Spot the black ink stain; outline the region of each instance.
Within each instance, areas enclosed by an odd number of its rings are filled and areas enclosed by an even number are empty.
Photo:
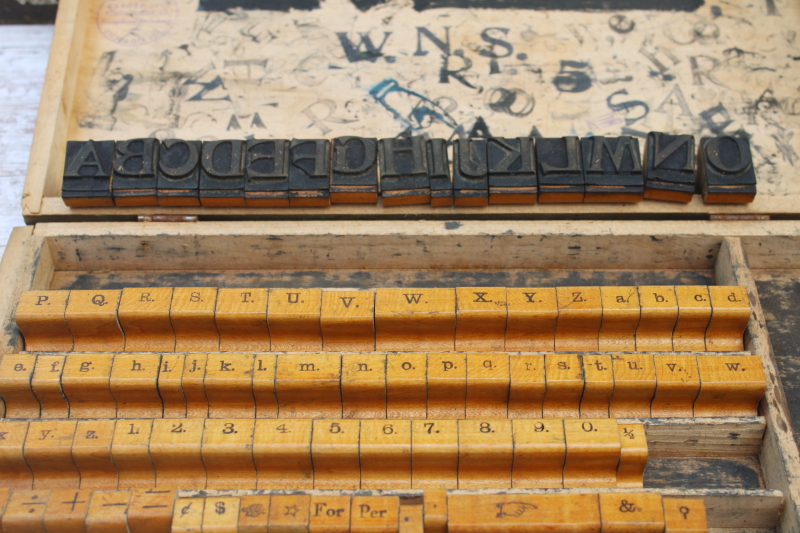
[[[704,4],[704,0],[604,0],[600,3],[596,0],[448,0],[414,0],[414,8],[418,11],[440,8],[479,8],[512,9],[554,10],[607,11],[634,10],[695,11]]]
[[[447,221],[449,222],[445,222],[445,229],[448,230],[454,230],[459,228],[463,225],[460,222],[456,221]]]
[[[304,10],[311,10],[320,8],[320,0],[199,0],[198,11],[225,11],[236,8],[248,10],[257,10],[278,11],[287,12],[291,9]]]
[[[717,18],[721,16],[722,16],[722,11],[720,7],[718,6],[711,6],[712,19],[713,18]]]

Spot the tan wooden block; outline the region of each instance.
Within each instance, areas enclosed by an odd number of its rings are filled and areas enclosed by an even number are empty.
[[[205,498],[180,498],[175,501],[172,523],[172,533],[201,533],[202,521],[204,510]]]
[[[711,317],[712,309],[707,286],[680,286],[675,286],[675,291],[678,303],[678,317],[673,334],[673,350],[678,351],[705,351],[705,334]]]
[[[457,352],[449,353],[429,353],[427,368],[428,387],[427,396],[427,418],[450,419],[457,419],[466,417],[466,379],[467,369],[466,354]]]
[[[459,441],[458,420],[441,420],[430,419],[426,420],[412,420],[412,489],[453,489],[458,488]]]
[[[5,403],[5,418],[38,418],[40,414],[40,404],[33,391],[31,383],[37,358],[33,355],[5,354],[0,362],[0,395]]]
[[[241,497],[239,509],[238,528],[239,533],[263,533],[268,531],[269,515],[271,495],[266,494],[264,495],[253,495]]]
[[[271,289],[267,313],[273,351],[318,351],[323,350],[322,333],[320,324],[322,289]]]
[[[219,351],[219,335],[214,316],[218,288],[183,288],[179,287],[174,289],[170,312],[170,317],[176,338],[175,351],[189,352],[194,351]]]
[[[252,389],[254,358],[254,354],[228,353],[208,354],[204,384],[205,391],[209,406],[209,418],[255,418],[255,401]]]
[[[361,489],[411,489],[411,422],[407,420],[362,420],[360,430],[360,443]]]
[[[41,418],[67,418],[69,414],[69,406],[61,386],[62,376],[66,355],[38,355],[31,381],[31,387],[39,402]]]
[[[183,372],[185,364],[185,354],[161,354],[161,364],[157,379],[157,384],[158,392],[162,402],[163,408],[163,417],[168,418],[183,418],[187,416],[187,405],[183,390],[182,383]]]
[[[600,510],[602,523],[602,529],[604,533],[663,533],[665,528],[664,515],[660,493],[599,493]]]
[[[456,289],[456,300],[457,304],[455,349],[467,351],[501,351],[505,349],[505,335],[507,318],[506,287],[461,287]]]
[[[624,355],[613,355],[612,360],[614,375],[614,390],[609,409],[610,418],[633,418],[650,416],[650,406],[657,387],[653,355],[642,355],[626,354]]]
[[[238,522],[240,506],[240,498],[236,497],[207,497],[204,508],[202,524],[202,533],[238,533]]]
[[[257,485],[257,478],[252,449],[254,435],[255,419],[227,419],[217,420],[207,419],[204,426],[202,446],[202,457],[208,476],[207,489],[255,489]]]
[[[582,358],[585,384],[580,406],[580,418],[608,418],[610,401],[614,390],[612,359],[610,355],[593,355],[585,354]]]
[[[601,324],[603,309],[599,287],[556,287],[559,316],[558,317],[555,338],[555,351],[597,351],[599,346],[599,332]]]
[[[2,529],[2,516],[8,502],[12,489],[7,487],[5,488],[0,488],[0,532]]]
[[[320,323],[325,351],[373,351],[375,347],[375,329],[374,324],[375,290],[322,290]]]
[[[359,436],[359,420],[313,420],[313,427],[311,453],[313,459],[314,477],[314,489],[360,489]]]
[[[227,352],[258,351],[269,351],[271,345],[270,334],[267,322],[267,309],[269,289],[263,288],[218,289],[215,318],[220,338],[220,351]]]
[[[57,490],[51,492],[43,521],[45,530],[49,532],[70,533],[86,533],[85,521],[92,492],[88,490]]]
[[[121,290],[72,290],[70,294],[65,313],[66,324],[73,336],[75,351],[107,352],[124,351],[125,341],[117,320],[117,311],[121,294]]]
[[[125,351],[146,351],[171,352],[175,350],[175,335],[170,318],[170,310],[173,294],[173,287],[157,287],[153,288],[123,288],[118,311],[118,319],[125,336]]]
[[[395,496],[354,496],[351,500],[351,533],[397,533],[399,526],[399,498]]]
[[[636,332],[636,351],[669,351],[673,350],[672,335],[678,316],[678,303],[674,288],[670,286],[638,286],[641,309],[641,319]]]
[[[33,485],[33,477],[23,455],[23,448],[29,427],[29,421],[10,421],[0,420],[0,486],[16,489],[31,489]]]
[[[542,418],[542,407],[546,389],[545,370],[545,357],[540,355],[513,355],[509,356],[510,382],[508,412],[508,418]]]
[[[580,402],[584,387],[584,378],[582,361],[580,356],[575,354],[547,354],[545,358],[546,390],[543,402],[543,410],[542,417],[547,418],[580,418]]]
[[[508,409],[510,382],[509,355],[505,353],[488,353],[474,352],[467,354],[467,381],[466,404],[466,418],[506,418],[508,414]]]
[[[513,434],[511,420],[458,420],[459,445],[458,488],[510,488],[513,457]]]
[[[739,351],[744,350],[743,335],[750,318],[751,310],[748,296],[744,287],[736,286],[708,286],[712,309],[712,315],[705,334],[706,351]]]
[[[555,333],[558,316],[558,308],[555,288],[510,288],[506,288],[507,303],[507,324],[505,344],[505,351],[555,351]]]
[[[279,418],[342,418],[341,390],[341,356],[337,354],[279,354],[277,358],[276,375],[276,391]]]
[[[253,444],[253,455],[258,474],[257,489],[290,489],[301,490],[313,488],[314,474],[311,457],[312,420],[292,420],[288,419],[266,420],[256,420]]]
[[[315,495],[311,497],[310,506],[309,533],[350,533],[350,524],[351,496],[330,495],[326,494],[324,495]]]
[[[693,406],[700,389],[700,380],[697,365],[697,357],[693,355],[655,355],[654,358],[657,386],[651,405],[651,417],[693,417]]]
[[[25,340],[25,349],[29,351],[73,351],[73,336],[66,324],[65,313],[70,291],[38,291],[24,291],[21,295],[15,311],[15,321]]]
[[[399,525],[399,533],[422,533],[425,531],[424,522],[424,513],[422,505],[399,505]]]
[[[619,464],[617,468],[617,487],[624,488],[643,488],[643,476],[648,460],[648,449],[645,428],[643,424],[626,424],[619,424],[619,436],[621,448]]]
[[[700,391],[695,401],[693,410],[695,417],[733,416],[758,416],[758,403],[765,393],[766,381],[760,356],[717,356],[703,355],[697,357],[698,368],[700,380]]]
[[[566,458],[563,472],[565,488],[580,487],[616,487],[616,472],[620,456],[620,441],[617,420],[599,419],[592,420],[564,420],[564,428],[566,443]]]
[[[703,499],[667,497],[665,496],[662,501],[665,523],[665,533],[707,533],[708,529],[705,505]]]
[[[156,476],[156,488],[170,488],[188,490],[206,488],[207,480],[206,470],[202,461],[201,448],[204,420],[186,419],[181,420],[171,419],[155,419],[153,423],[149,449],[150,457]]]
[[[512,488],[560,488],[563,484],[563,478],[562,473],[566,455],[566,445],[563,424],[561,420],[512,420],[513,430],[514,453],[512,477]]]
[[[72,458],[71,449],[76,430],[77,420],[56,420],[52,421],[36,420],[31,421],[25,438],[23,452],[24,458],[33,475],[33,487],[36,491],[42,488],[61,489],[78,489],[80,484],[80,476]]]
[[[80,474],[80,489],[106,490],[116,490],[118,486],[118,473],[111,456],[111,448],[116,420],[80,420],[77,425],[72,445],[72,459]]]
[[[118,486],[119,490],[144,489],[149,489],[155,486],[155,472],[151,463],[149,452],[149,446],[152,428],[152,420],[119,420],[115,427],[111,445],[111,455],[118,474]]]
[[[110,388],[117,405],[117,418],[161,418],[163,413],[163,404],[158,392],[157,382],[161,361],[161,356],[157,354],[116,354],[113,359],[113,363],[110,380]]]
[[[276,382],[275,381],[277,358],[277,354],[256,354],[254,357],[254,362],[252,382],[252,391],[255,403],[255,413],[256,418],[271,418],[273,419],[278,417],[278,410],[277,397],[275,391]]]
[[[173,508],[175,497],[175,490],[159,490],[151,489],[133,491],[128,511],[128,527],[130,533],[170,533],[172,524]]]
[[[110,383],[113,355],[109,353],[98,353],[90,354],[72,353],[67,355],[64,365],[61,384],[64,393],[69,402],[70,412],[70,418],[116,418],[116,402],[111,392]]]
[[[308,532],[309,525],[310,505],[310,495],[276,495],[272,496],[270,508],[269,521],[269,533],[304,533]]]
[[[599,335],[599,351],[636,351],[636,346],[635,334],[640,320],[640,307],[637,287],[611,286],[604,286],[600,288],[601,293],[603,314]]]
[[[447,533],[448,509],[448,498],[447,491],[442,489],[431,489],[425,491],[423,497],[423,511],[424,531],[427,533]]]
[[[382,354],[343,354],[342,360],[341,395],[343,418],[386,418],[386,356]]]
[[[207,364],[207,354],[202,353],[190,353],[185,356],[182,376],[181,381],[181,386],[186,404],[186,418],[204,418],[208,417],[209,407],[205,391],[204,382]]]
[[[93,492],[91,498],[85,521],[86,527],[86,533],[128,533],[127,522],[127,513],[130,502],[131,493],[127,491],[120,491],[116,492]]]
[[[392,419],[405,418],[410,419],[427,417],[427,395],[428,391],[427,368],[427,354],[421,353],[394,353],[386,355],[386,417]]]
[[[45,533],[44,518],[51,494],[50,490],[16,490],[11,493],[2,516],[1,528],[4,533]]]
[[[376,289],[375,319],[376,335],[376,350],[397,350],[404,351],[437,350],[442,351],[455,349],[456,303],[455,289],[421,289]]]

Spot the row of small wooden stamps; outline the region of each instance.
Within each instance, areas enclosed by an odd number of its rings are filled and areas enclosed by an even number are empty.
[[[395,289],[349,290],[244,288],[240,289],[195,288],[127,288],[120,290],[25,291],[16,309],[16,322],[30,351],[369,351],[373,350],[572,351],[742,351],[743,334],[752,313],[745,288],[736,286],[543,287],[539,288],[469,287],[450,289]]]
[[[129,489],[133,488],[204,489],[380,489],[471,488],[492,489],[582,487],[641,487],[649,453],[644,425],[608,419],[562,420],[543,419],[421,420],[276,419],[133,419],[125,420],[68,420],[0,421],[0,486],[27,489]]]
[[[448,418],[610,418],[754,416],[767,385],[760,357],[739,355],[567,354],[532,355],[483,352],[441,352],[431,353],[349,354],[318,353],[254,354],[232,353],[149,354],[71,353],[67,355],[6,354],[0,363],[0,396],[5,401],[7,418],[162,418]]]

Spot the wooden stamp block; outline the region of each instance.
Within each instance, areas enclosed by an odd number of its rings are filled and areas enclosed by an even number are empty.
[[[202,458],[208,475],[207,488],[212,489],[255,489],[257,484],[257,478],[252,451],[255,421],[251,419],[229,419],[217,420],[207,419],[204,426],[202,448]]]
[[[4,533],[46,533],[44,522],[45,515],[52,492],[48,490],[16,490],[11,493],[2,516],[2,529]]]
[[[42,488],[63,489],[78,489],[80,484],[80,475],[73,461],[71,450],[76,430],[77,421],[71,420],[61,420],[57,421],[31,421],[25,438],[23,452],[24,458],[33,476],[33,488],[37,490]]]
[[[74,207],[114,207],[111,186],[112,163],[114,155],[114,141],[89,141],[66,141],[66,153],[62,185],[62,199],[67,206]]]
[[[314,474],[311,459],[312,420],[299,420],[279,419],[277,420],[256,420],[253,442],[253,456],[258,474],[257,489],[290,489],[301,490],[313,488]]]
[[[708,531],[704,501],[701,499],[685,498],[663,497],[662,503],[666,528],[666,533],[705,533]]]
[[[279,354],[277,358],[276,375],[276,390],[279,418],[342,418],[342,405],[340,381],[341,377],[341,356],[332,354]]]
[[[116,425],[111,443],[111,456],[118,474],[118,486],[119,490],[144,489],[149,489],[155,486],[155,473],[150,460],[149,447],[152,429],[152,420],[119,420]]]
[[[555,351],[597,351],[599,346],[599,331],[603,313],[600,291],[599,287],[557,287],[557,296],[559,314],[556,328],[555,345]]]
[[[69,402],[70,408],[70,417],[75,418],[116,418],[116,402],[110,388],[110,378],[112,367],[113,355],[108,353],[97,353],[91,354],[69,353],[66,358],[61,383],[63,391]]]
[[[254,360],[252,390],[255,403],[255,413],[256,418],[277,418],[278,414],[278,409],[277,398],[275,390],[276,384],[275,380],[277,360],[276,354],[256,354]]]
[[[456,350],[489,351],[505,350],[505,335],[507,318],[506,297],[506,288],[479,288],[465,287],[456,289],[457,302],[455,346]]]
[[[157,386],[159,395],[162,401],[163,409],[163,417],[168,418],[183,418],[187,416],[187,407],[182,385],[182,380],[185,363],[185,354],[163,354],[161,357],[161,364],[157,380]]]
[[[381,354],[343,354],[342,361],[341,396],[343,418],[386,418],[386,356]]]
[[[489,138],[487,145],[488,173],[489,181],[489,204],[526,204],[535,203],[537,198],[537,181],[533,139],[526,137],[517,138]]]
[[[31,387],[41,407],[40,418],[67,418],[69,414],[69,406],[62,390],[61,381],[66,355],[38,355],[36,361],[34,372],[31,381]]]
[[[219,351],[270,351],[270,335],[267,323],[267,317],[268,289],[249,288],[247,289],[218,289],[215,315],[215,319],[220,339]]]
[[[245,162],[245,202],[248,207],[289,207],[288,154],[288,140],[282,139],[263,140],[259,139],[250,139],[246,141]]]
[[[450,173],[450,163],[445,139],[439,138],[435,138],[426,140],[427,165],[430,178],[431,202],[431,207],[444,207],[453,205],[453,185]]]
[[[599,351],[636,351],[636,345],[635,335],[641,314],[637,287],[604,286],[600,288],[602,301],[602,322],[599,334]]]
[[[218,288],[183,288],[179,287],[174,289],[172,302],[170,310],[170,317],[176,337],[175,351],[219,351],[219,336],[214,316]]]
[[[157,169],[159,160],[158,156],[160,144],[156,138],[141,138],[122,141],[115,141],[114,157],[112,167],[112,192],[115,206],[153,206],[158,205],[157,190]]]
[[[350,533],[350,504],[351,497],[324,494],[312,496],[310,502],[309,533]]]
[[[377,155],[377,139],[348,136],[334,139],[333,145],[332,168],[330,186],[330,193],[331,203],[377,203],[378,192]]]
[[[431,489],[425,491],[423,498],[423,509],[424,531],[431,533],[447,533],[448,509],[448,498],[447,491],[442,489]]]
[[[643,424],[630,424],[626,423],[618,425],[620,444],[620,460],[617,469],[617,488],[643,488],[643,475],[648,461],[648,449],[645,428]]]
[[[359,436],[359,420],[313,420],[313,429],[311,450],[313,459],[314,475],[314,489],[360,489]]]
[[[88,490],[56,490],[51,493],[44,517],[44,527],[46,531],[57,531],[61,533],[85,533],[86,529],[85,524],[86,517],[92,492]]]
[[[693,417],[693,406],[700,389],[700,379],[698,374],[697,359],[696,355],[655,355],[654,358],[657,386],[651,405],[651,417]]]
[[[507,288],[507,326],[505,338],[505,351],[555,351],[555,333],[558,315],[556,288]]]
[[[322,351],[322,335],[320,323],[321,307],[321,289],[271,289],[268,307],[268,320],[273,351]]]
[[[207,497],[205,503],[202,524],[202,529],[203,533],[238,533],[238,522],[240,506],[240,498],[236,497]]]
[[[128,527],[130,533],[170,533],[172,521],[173,505],[175,498],[175,491],[169,490],[139,490],[132,493],[131,499],[128,509]]]
[[[72,334],[66,325],[65,314],[70,291],[24,291],[21,295],[15,311],[15,321],[25,340],[25,349],[29,351],[71,351],[73,347],[73,339]]]
[[[300,139],[293,139],[289,146],[289,164],[288,177],[290,206],[307,207],[319,206],[324,207],[330,205],[330,141],[321,139],[304,140]]]
[[[458,420],[441,420],[429,419],[427,420],[412,420],[412,488],[417,489],[453,489],[458,488],[459,442]]]
[[[399,533],[399,496],[353,496],[351,500],[351,522],[350,529],[351,533]]]
[[[116,420],[80,420],[77,425],[72,446],[72,459],[80,474],[80,489],[111,490],[117,489],[118,483],[118,477],[117,470],[112,460],[111,453],[112,441]]]
[[[638,139],[630,136],[610,137],[594,136],[581,139],[586,191],[584,202],[640,202],[644,193],[644,183]]]
[[[331,290],[323,290],[320,319],[320,323],[325,351],[371,351],[375,349],[374,309],[375,290],[355,290],[351,291]]]
[[[398,533],[422,533],[425,531],[424,520],[424,513],[422,505],[399,505],[398,528]]]
[[[159,156],[159,163],[157,176],[158,200],[160,206],[199,206],[199,179],[200,155],[202,148],[202,142],[195,140],[189,141],[177,139],[162,140]]]
[[[411,421],[407,420],[388,421],[384,420],[362,420],[360,430],[361,489],[411,489],[411,466],[412,454]]]
[[[542,418],[542,407],[546,389],[545,372],[545,357],[540,355],[509,355],[510,382],[508,408],[508,418]]]
[[[558,138],[538,138],[535,145],[539,184],[539,201],[543,203],[583,203],[585,194],[585,183],[582,152],[580,143],[578,138],[573,136]]]
[[[113,357],[113,363],[110,380],[110,388],[117,405],[117,418],[161,418],[163,413],[163,406],[158,391],[157,381],[161,362],[161,356],[156,354],[118,354]]]
[[[427,355],[423,353],[395,353],[386,355],[386,417],[391,419],[406,418],[427,418],[427,393],[428,389],[427,368]]]
[[[180,498],[175,501],[172,522],[172,527],[171,531],[174,533],[201,533],[202,521],[206,498]]]
[[[580,405],[580,418],[609,418],[609,406],[614,388],[614,378],[612,364],[612,357],[608,355],[593,355],[585,354],[582,358],[585,383]]]
[[[5,403],[5,418],[38,418],[40,413],[40,404],[32,389],[31,383],[36,363],[37,356],[25,355],[5,354],[0,362],[0,395]]]
[[[242,496],[240,500],[238,524],[238,528],[239,533],[262,533],[268,530],[270,502],[271,497],[268,493],[264,495],[260,495]]]
[[[697,356],[697,361],[700,380],[700,391],[694,403],[694,417],[731,416],[758,416],[758,403],[765,393],[766,382],[760,356],[704,356]]]
[[[488,205],[489,195],[489,183],[487,161],[487,141],[480,139],[455,139],[453,143],[453,174],[454,206],[483,206]]]
[[[641,318],[636,333],[636,351],[669,351],[673,350],[672,335],[678,316],[678,301],[673,286],[641,286],[638,288],[641,308]]]
[[[244,195],[244,141],[240,140],[203,141],[200,162],[200,202],[202,206],[220,207],[245,206]]]
[[[744,350],[743,335],[749,321],[751,312],[748,295],[744,287],[732,286],[708,286],[712,309],[711,319],[705,334],[706,351],[739,351]]]
[[[510,420],[458,420],[459,444],[458,488],[510,488],[513,457],[513,437],[512,424]]]
[[[421,349],[442,351],[454,349],[456,314],[455,289],[376,289],[375,325],[376,329],[376,349],[380,351],[388,350],[413,351]]]
[[[561,420],[512,420],[513,430],[514,453],[512,479],[512,488],[560,488],[563,484],[562,473],[566,455],[566,448],[563,424]]]
[[[173,293],[173,288],[124,288],[122,292],[118,313],[119,323],[125,335],[125,351],[175,351],[175,334],[170,319],[170,309]]]
[[[254,354],[222,353],[220,354],[208,354],[204,385],[206,397],[209,403],[209,418],[255,418],[255,402],[252,390],[254,359]]]
[[[616,487],[616,472],[620,454],[620,444],[617,420],[589,419],[586,420],[564,420],[564,427],[566,442],[566,458],[563,472],[565,488],[580,487]]]
[[[308,495],[279,495],[277,494],[272,496],[271,501],[269,519],[269,527],[268,531],[271,533],[307,533],[309,527],[310,501],[311,497]]]
[[[156,489],[170,488],[188,490],[206,488],[207,476],[201,455],[204,420],[192,420],[158,419],[153,421],[152,431],[149,450],[151,460],[156,476]]]
[[[29,427],[28,421],[6,421],[0,420],[0,455],[0,484],[5,487],[30,490],[33,485],[32,473],[25,461],[23,454],[23,448]]]
[[[431,189],[431,184],[427,166],[427,155],[424,137],[419,136],[379,139],[380,186],[383,206],[422,204],[430,203]]]
[[[695,192],[696,184],[696,154],[694,137],[690,135],[670,135],[660,132],[650,132],[647,136],[645,145],[644,166],[645,189],[644,198],[658,200],[681,202],[690,202]]]
[[[663,533],[665,528],[664,517],[660,493],[622,493],[599,493],[600,510],[602,521],[602,529],[604,533]]]
[[[204,381],[207,363],[207,354],[202,354],[191,353],[185,355],[181,381],[181,385],[186,404],[186,418],[204,418],[208,417],[209,407],[204,385]]]
[[[545,360],[546,390],[543,401],[543,418],[580,418],[580,403],[585,384],[582,362],[580,356],[573,354],[547,354]]]
[[[70,295],[65,314],[65,319],[74,339],[74,351],[124,351],[124,338],[117,322],[117,311],[121,290],[95,291],[84,291],[72,290]]]
[[[656,391],[656,377],[653,355],[615,355],[612,360],[614,375],[614,390],[611,400],[609,412],[611,418],[633,418],[650,416],[650,406]]]
[[[510,381],[509,358],[508,353],[467,353],[467,362],[466,418],[507,418],[508,412]]]
[[[675,291],[678,304],[678,318],[673,331],[673,351],[705,351],[705,335],[712,312],[710,298],[707,286],[675,286]]]
[[[455,419],[466,417],[466,387],[467,363],[465,354],[456,352],[454,353],[428,353],[427,378],[428,382],[427,409],[428,418]]]
[[[756,177],[752,160],[749,139],[724,135],[716,137],[702,137],[699,146],[698,169],[698,177],[703,198],[705,203],[731,203],[740,204],[752,202],[756,194]]]

